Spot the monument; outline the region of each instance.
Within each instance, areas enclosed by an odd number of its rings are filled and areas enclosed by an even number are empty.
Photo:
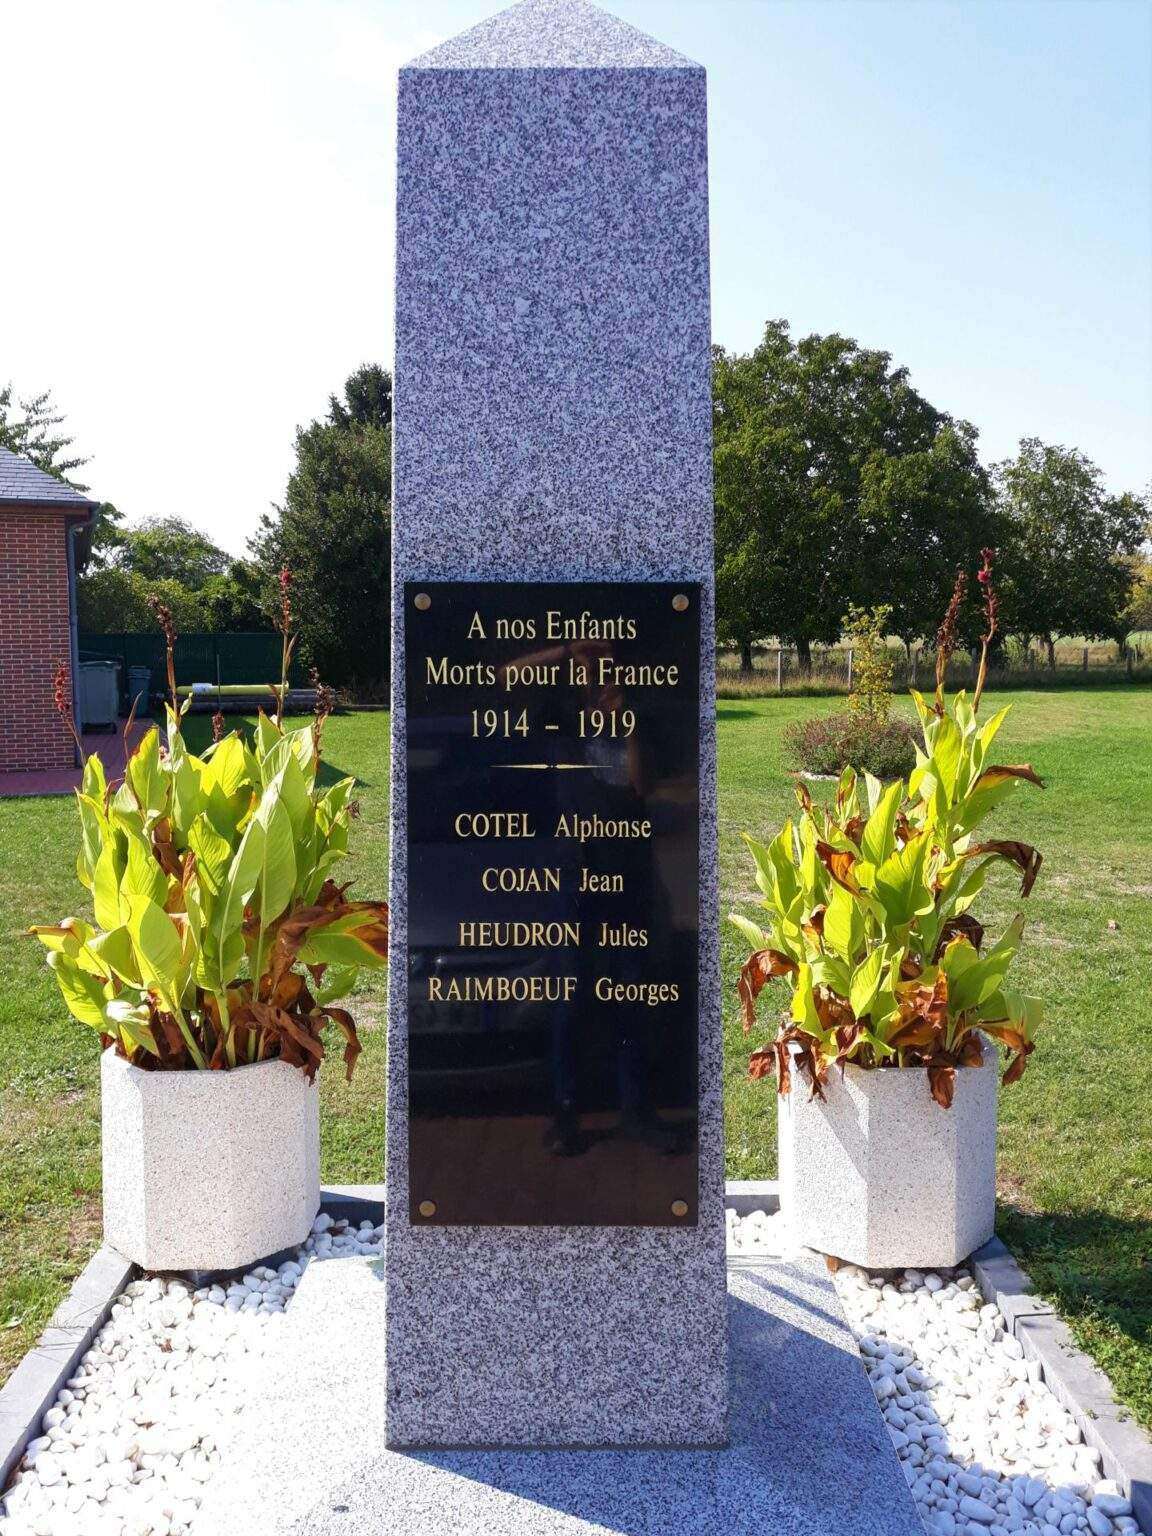
[[[727,1396],[714,750],[710,350],[705,77],[701,68],[581,0],[528,0],[403,68],[399,81],[395,392],[393,770],[387,1204],[387,1438],[392,1447],[718,1445],[726,1440]]]
[[[707,202],[704,71],[582,0],[528,0],[403,69],[399,94],[396,342],[390,984],[385,1257],[312,1264],[255,1374],[202,1511],[203,1536],[409,1536],[516,1531],[538,1536],[729,1536],[914,1536],[921,1524],[822,1259],[806,1254],[726,1271],[717,946]]]

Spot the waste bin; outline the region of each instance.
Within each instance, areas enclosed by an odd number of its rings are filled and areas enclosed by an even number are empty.
[[[128,671],[128,701],[130,709],[135,701],[136,715],[147,715],[150,711],[151,683],[151,668],[144,666],[129,666]]]
[[[118,677],[119,663],[114,659],[84,660],[80,665],[80,688],[79,711],[83,729],[104,728],[114,732],[117,723],[119,695]]]

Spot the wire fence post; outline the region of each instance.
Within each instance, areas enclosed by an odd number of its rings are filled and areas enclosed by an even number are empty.
[[[777,650],[776,681],[777,681],[777,691],[782,693],[783,685],[783,648],[778,645]]]
[[[853,685],[853,673],[854,651],[850,647],[847,652],[847,688],[851,692]]]

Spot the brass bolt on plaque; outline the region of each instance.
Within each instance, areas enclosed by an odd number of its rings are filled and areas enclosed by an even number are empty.
[[[421,592],[416,595],[414,599],[414,605],[420,611],[427,611],[431,605],[431,598],[429,594]]]
[[[430,1200],[425,1200],[420,1203],[418,1208],[421,1216],[427,1218],[433,1217],[436,1213],[437,1207],[435,1202]]]
[[[671,1211],[673,1215],[678,1218],[682,1218],[688,1214],[688,1203],[683,1200],[674,1200],[671,1205]]]
[[[675,611],[681,613],[686,611],[689,606],[689,598],[684,594],[677,594],[672,601],[672,605]]]

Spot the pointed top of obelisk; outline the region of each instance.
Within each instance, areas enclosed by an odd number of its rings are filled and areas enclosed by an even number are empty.
[[[427,52],[405,65],[407,70],[495,69],[700,69],[699,65],[586,0],[523,0]]]

